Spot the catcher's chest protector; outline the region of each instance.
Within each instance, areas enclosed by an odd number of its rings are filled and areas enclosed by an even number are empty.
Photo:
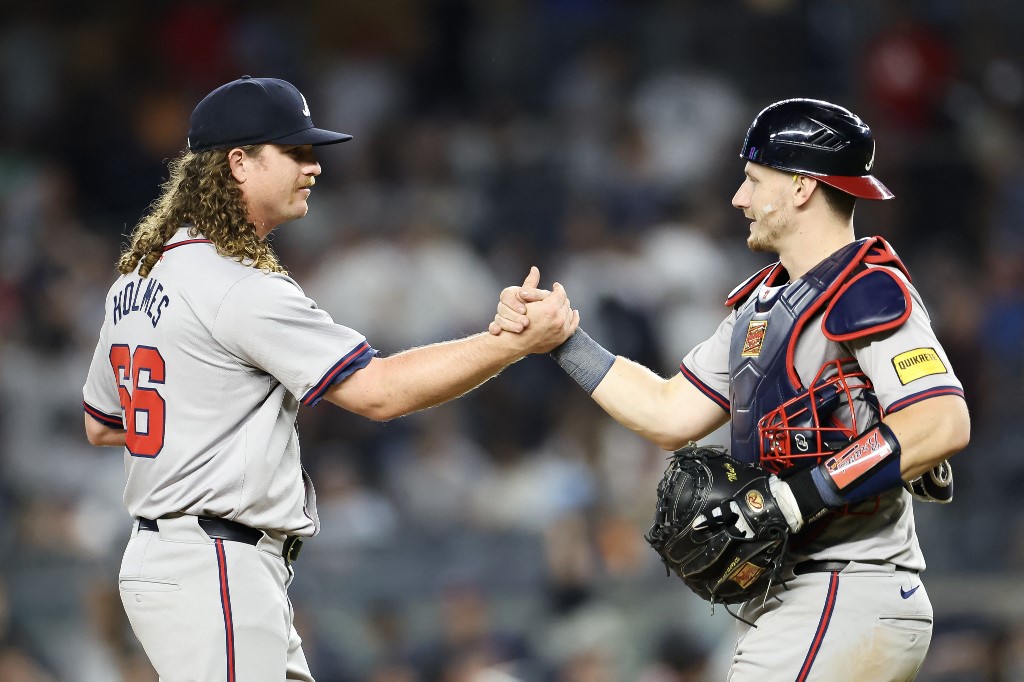
[[[769,266],[735,289],[725,304],[737,307],[737,317],[730,348],[731,455],[740,461],[757,464],[762,454],[758,426],[759,419],[786,402],[807,392],[793,364],[797,339],[810,319],[822,310],[865,263],[894,264],[902,270],[902,264],[883,240],[873,237],[856,241],[842,248],[793,283],[776,285],[787,278],[780,262]],[[823,363],[837,358],[821,358]]]

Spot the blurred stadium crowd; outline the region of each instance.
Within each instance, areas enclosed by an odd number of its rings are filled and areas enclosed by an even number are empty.
[[[318,0],[304,3],[167,1],[78,3],[40,0],[3,9],[0,30],[0,680],[155,680],[122,615],[115,576],[131,521],[121,505],[121,453],[88,447],[82,432],[81,390],[119,248],[165,177],[165,162],[183,148],[190,109],[209,89],[243,74],[286,78],[304,90],[317,124],[352,133],[354,141],[319,152],[323,169],[306,220],[278,229],[273,246],[306,292],[338,321],[362,332],[384,353],[485,329],[502,287],[522,280],[531,264],[540,266],[544,283],[563,282],[589,333],[610,349],[667,374],[725,315],[724,294],[767,261],[746,252],[744,220],[728,203],[742,176],[737,153],[750,118],[771,101],[792,96],[820,97],[846,105],[872,125],[878,142],[875,172],[896,194],[896,201],[857,207],[858,236],[884,235],[907,262],[967,392],[975,426],[971,447],[954,461],[957,493],[952,507],[916,507],[937,624],[925,681],[1024,680],[1024,513],[1016,503],[1024,486],[1024,343],[1024,6],[1016,0]],[[666,455],[610,421],[546,358],[528,358],[461,401],[383,425],[325,406],[300,413],[303,459],[316,484],[323,530],[302,552],[292,593],[312,670],[324,682],[461,682],[516,679],[564,682],[721,680],[733,623],[668,578],[643,540]]]

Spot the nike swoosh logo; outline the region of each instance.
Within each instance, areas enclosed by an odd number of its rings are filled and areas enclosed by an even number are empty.
[[[909,590],[904,590],[901,586],[900,591],[901,596],[903,599],[907,599],[910,597],[919,589],[920,585],[918,585]]]

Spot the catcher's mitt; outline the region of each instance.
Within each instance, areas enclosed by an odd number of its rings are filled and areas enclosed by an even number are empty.
[[[754,465],[743,463],[731,457],[724,448],[689,445],[674,454],[657,489],[657,506],[653,526],[645,537],[662,558],[667,568],[675,572],[692,591],[710,603],[732,604],[743,602],[766,592],[780,568],[788,543],[789,527],[770,490],[768,472]]]

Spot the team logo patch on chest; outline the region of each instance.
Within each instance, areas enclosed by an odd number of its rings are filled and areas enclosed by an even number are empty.
[[[755,357],[759,356],[764,342],[768,321],[766,320],[752,320],[749,323],[743,348],[741,354],[742,357]]]
[[[927,376],[944,373],[948,371],[934,348],[918,348],[898,355],[892,358],[892,363],[902,384],[905,385],[917,379]]]

